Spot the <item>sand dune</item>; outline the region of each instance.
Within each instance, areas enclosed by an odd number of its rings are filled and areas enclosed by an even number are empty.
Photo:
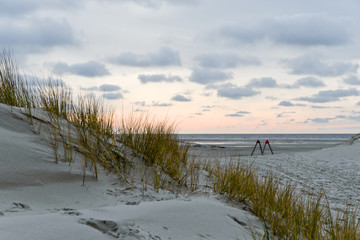
[[[51,149],[48,145],[44,134],[36,134],[19,109],[0,104],[0,239],[155,239],[252,239],[252,232],[262,233],[262,223],[248,212],[228,205],[211,194],[187,198],[183,196],[178,196],[166,191],[155,191],[150,187],[145,191],[139,181],[134,183],[131,189],[116,177],[101,171],[98,180],[89,173],[83,187],[80,165],[63,163],[56,164]]]

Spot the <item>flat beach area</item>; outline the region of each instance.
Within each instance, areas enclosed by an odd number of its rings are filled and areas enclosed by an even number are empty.
[[[255,143],[251,146],[249,141],[239,145],[222,144],[218,145],[204,144],[205,145],[192,144],[191,150],[192,156],[200,156],[205,160],[213,160],[225,162],[231,160],[250,164],[257,169],[258,173],[264,176],[270,171],[274,173],[284,182],[290,182],[295,185],[299,191],[314,192],[318,193],[322,191],[327,195],[330,204],[334,210],[344,209],[348,206],[358,207],[360,204],[360,189],[359,185],[360,179],[360,169],[359,152],[360,146],[359,135],[354,135],[355,141],[351,141],[351,138],[346,140],[320,140],[304,139],[300,141],[287,142],[283,140],[269,140],[274,153],[273,155],[267,145],[263,155],[258,145],[252,157],[251,156]],[[263,148],[266,141],[261,141]]]
[[[208,155],[206,154],[215,155],[222,155],[238,157],[239,156],[250,156],[253,152],[253,156],[264,155],[278,154],[291,153],[303,152],[307,152],[317,150],[334,147],[341,144],[346,141],[342,139],[304,139],[298,140],[290,139],[292,140],[284,139],[269,139],[269,145],[265,144],[267,139],[259,139],[261,146],[263,150],[263,155],[261,151],[258,143],[256,146],[257,139],[245,139],[234,143],[221,142],[215,143],[209,143],[203,142],[199,143],[190,141],[191,143],[191,151],[193,155]]]

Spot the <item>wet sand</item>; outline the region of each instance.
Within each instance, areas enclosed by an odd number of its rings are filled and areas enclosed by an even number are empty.
[[[190,149],[191,155],[202,156],[212,156],[216,155],[225,156],[223,155],[236,157],[237,156],[250,156],[255,146],[256,140],[251,146],[250,143],[246,143],[237,145],[228,145],[196,144],[192,144]],[[342,143],[340,143],[317,141],[308,141],[305,143],[298,143],[284,144],[283,142],[274,140],[276,141],[269,142],[274,155],[275,154],[292,153],[301,152],[307,152],[336,146]],[[262,148],[264,150],[263,155],[271,155],[272,153],[268,145],[264,146],[264,142],[261,142]],[[259,145],[257,145],[253,154],[253,156],[257,156],[262,155]]]

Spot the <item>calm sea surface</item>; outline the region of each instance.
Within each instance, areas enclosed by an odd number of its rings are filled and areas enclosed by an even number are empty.
[[[213,149],[218,148],[222,149],[235,150],[241,152],[241,155],[250,155],[257,141],[260,140],[261,145],[264,146],[266,140],[268,140],[272,149],[273,149],[274,153],[294,152],[309,151],[338,145],[345,142],[357,134],[179,134],[180,139],[192,143],[193,148],[208,148]]]

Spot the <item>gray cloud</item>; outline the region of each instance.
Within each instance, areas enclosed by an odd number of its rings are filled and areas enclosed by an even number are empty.
[[[356,105],[360,106],[360,100]]]
[[[181,0],[183,1],[175,0],[124,0],[121,2],[128,2],[136,4],[149,8],[158,8],[162,6],[169,5],[193,5],[198,3],[200,1],[198,0]],[[116,0],[113,0],[114,1]]]
[[[17,52],[26,52],[32,53],[41,52],[47,49],[59,46],[79,45],[79,43],[70,25],[66,20],[58,21],[47,18],[43,19],[28,20],[25,22],[20,22],[4,20],[0,22],[0,47],[8,47],[16,49]]]
[[[166,47],[161,47],[157,52],[153,52],[145,54],[137,54],[130,52],[121,53],[120,55],[112,57],[108,60],[113,64],[129,66],[140,67],[166,66],[172,66],[170,65],[180,66],[181,62],[179,53],[171,49]]]
[[[166,107],[173,106],[173,104],[169,103],[159,103],[155,102],[151,104],[153,105],[151,106],[158,107]]]
[[[250,88],[252,87],[257,88],[273,88],[278,87],[276,80],[272,78],[268,77],[263,77],[265,78],[259,78],[261,79],[255,78],[253,79],[245,86]]]
[[[146,104],[146,102],[144,101],[138,101],[133,104],[140,106],[145,106]]]
[[[231,114],[227,114],[224,116],[229,117],[243,117],[251,113],[247,111],[238,111],[238,112]]]
[[[148,75],[140,74],[139,76],[138,74],[138,78],[142,83],[157,82],[181,82],[183,81],[181,77],[177,76],[172,76],[170,75],[166,76],[163,74],[158,74]]]
[[[253,89],[246,87],[238,87],[234,85],[230,84],[226,84],[228,85],[221,86],[217,91],[217,95],[220,97],[223,97],[231,99],[240,99],[244,97],[249,97],[257,95],[261,93],[261,92],[253,90]]]
[[[343,82],[350,85],[360,85],[360,80],[357,76],[353,75],[352,75],[348,77],[344,79],[343,78]]]
[[[110,92],[112,93],[105,93],[102,95],[105,99],[112,100],[122,99],[123,97],[123,95],[121,93],[117,92],[118,93],[114,93]]]
[[[218,70],[210,69],[201,69],[197,68],[193,70],[193,71],[189,78],[189,79],[191,82],[195,82],[201,84],[209,84],[224,81],[233,78],[231,73]]]
[[[290,73],[293,74],[302,75],[306,74],[322,76],[340,76],[349,73],[355,73],[359,67],[359,64],[354,64],[350,62],[336,61],[329,61],[321,59],[320,55],[314,54],[305,55],[285,61],[285,64],[291,69]]]
[[[273,100],[278,100],[278,98],[273,96],[266,96],[266,99]]]
[[[246,111],[239,111],[236,113],[241,114],[250,114],[250,112]]]
[[[269,40],[277,44],[296,45],[303,46],[330,45],[339,45],[344,44],[350,41],[352,37],[344,22],[339,21],[332,17],[326,15],[298,14],[297,15],[269,18],[251,25],[245,27],[241,25],[234,26],[225,26],[221,28],[219,32],[221,36],[244,43],[253,43],[257,41],[262,41]]]
[[[110,75],[110,73],[105,66],[105,65],[96,61],[89,61],[87,62],[68,65],[67,63],[61,62],[56,63],[52,71],[53,73],[58,74],[65,74],[67,73],[81,76],[90,77],[100,77]]]
[[[223,116],[230,117],[243,117],[246,115],[235,113],[233,114],[227,114]]]
[[[128,92],[126,91],[122,91],[122,88],[116,85],[108,84],[103,84],[99,86],[94,86],[85,88],[81,88],[81,90],[90,91],[96,91],[103,92],[102,97],[109,100],[115,100],[124,98],[122,92]],[[140,105],[138,104],[134,103],[137,105]],[[143,102],[144,104],[146,103],[144,102]]]
[[[331,120],[333,120],[333,118],[315,118],[311,119],[307,119],[309,120],[316,123],[327,123]]]
[[[302,104],[295,104],[289,101],[282,101],[277,105],[282,106],[289,107],[298,106],[302,107],[306,105]]]
[[[339,116],[336,116],[332,118],[311,118],[307,119],[309,120],[316,123],[327,123],[333,120],[340,119],[350,119],[351,121],[352,117],[350,117],[342,115],[337,115]]]
[[[22,15],[30,13],[36,11],[40,9],[56,9],[54,10],[63,9],[73,9],[84,5],[84,1],[80,0],[76,1],[70,0],[50,0],[52,1],[44,0],[34,0],[30,1],[18,0],[10,0],[12,1],[4,0],[0,0],[0,7],[1,5],[0,12],[1,16],[7,16],[14,17],[14,15]]]
[[[315,88],[317,87],[321,87],[325,86],[324,82],[316,78],[312,77],[304,77],[299,79],[295,82],[294,87],[311,87]]]
[[[311,108],[316,109],[325,109],[330,108],[332,107],[320,106],[315,105],[311,106]]]
[[[191,100],[191,98],[187,98],[183,96],[178,94],[178,95],[175,96],[170,99],[174,101],[185,102],[190,102]]]
[[[90,91],[96,91],[109,92],[120,91],[122,88],[116,85],[107,84],[103,84],[97,87],[98,86],[95,86],[85,88],[81,88],[81,90]]]
[[[317,94],[316,94],[311,97],[303,97],[297,98],[294,100],[305,101],[315,103],[322,103],[339,101],[341,97],[359,96],[359,92],[355,88],[351,88],[351,89],[344,90],[344,89],[333,90],[321,91]]]
[[[240,58],[239,56],[232,54],[231,54],[206,53],[208,54],[202,54],[195,57],[195,60],[197,60],[200,66],[204,68],[223,68],[221,69],[230,68],[234,68],[238,66],[256,65],[260,65],[261,64],[259,60],[257,58],[253,57],[246,57]]]
[[[280,118],[289,117],[289,114],[293,114],[297,112],[283,112],[278,114],[277,113],[277,118]]]
[[[103,84],[99,86],[99,91],[110,92],[122,90],[120,89],[122,88],[116,85],[107,84]]]
[[[358,116],[352,116],[346,117],[350,120],[355,121],[359,121],[360,123],[360,115]]]

